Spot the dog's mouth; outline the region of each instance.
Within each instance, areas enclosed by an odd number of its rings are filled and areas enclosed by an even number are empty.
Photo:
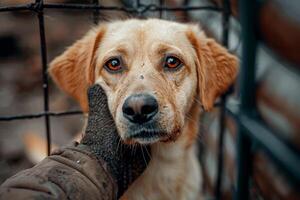
[[[160,128],[159,127],[156,123],[147,123],[149,124],[137,125],[129,125],[127,133],[124,134],[124,138],[125,142],[130,143],[150,144],[160,141],[166,140],[168,137],[168,133]]]

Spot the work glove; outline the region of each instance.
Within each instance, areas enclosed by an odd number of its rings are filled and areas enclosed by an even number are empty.
[[[128,187],[145,169],[150,159],[150,151],[149,147],[140,145],[128,145],[123,143],[119,135],[114,121],[108,107],[107,97],[101,86],[96,84],[91,87],[88,92],[89,106],[89,112],[88,121],[84,136],[80,143],[81,145],[85,145],[89,147],[91,152],[99,159],[101,159],[106,162],[108,171],[110,172],[118,187],[118,192],[117,196],[120,197]]]

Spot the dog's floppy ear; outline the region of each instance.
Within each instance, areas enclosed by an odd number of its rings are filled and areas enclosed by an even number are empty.
[[[237,57],[231,54],[223,47],[219,44],[213,39],[207,38],[198,26],[191,26],[187,33],[187,37],[193,46],[196,51],[197,57],[196,63],[197,67],[198,79],[198,84],[200,99],[205,110],[210,110],[213,108],[215,100],[228,89],[231,84],[235,81],[238,71],[238,61]]]
[[[95,53],[97,50],[105,31],[105,27],[106,26],[102,25],[98,28],[90,31],[81,39],[76,42],[66,50],[64,53],[57,57],[50,63],[49,72],[51,76],[59,87],[77,100],[80,104],[83,111],[86,112],[88,111],[88,104],[87,91],[88,87],[94,83],[95,75]]]

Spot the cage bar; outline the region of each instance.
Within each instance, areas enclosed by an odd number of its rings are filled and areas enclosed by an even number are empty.
[[[225,93],[225,94],[221,96],[221,101],[219,121],[220,122],[219,133],[219,140],[217,154],[218,158],[217,163],[217,177],[215,187],[215,199],[219,200],[220,199],[222,198],[222,194],[221,192],[222,188],[223,172],[224,152],[223,153],[224,147],[225,121],[226,107],[225,109],[226,103],[227,93]],[[223,0],[222,22],[222,26],[223,30],[222,35],[222,43],[227,49],[228,47],[229,26],[230,24],[229,20],[230,14],[230,1],[228,0]]]

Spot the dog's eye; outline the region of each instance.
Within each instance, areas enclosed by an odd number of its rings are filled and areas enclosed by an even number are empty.
[[[180,61],[177,57],[173,56],[170,56],[166,57],[164,65],[165,68],[174,69],[175,69],[181,66],[182,64],[181,59]]]
[[[115,72],[116,72],[122,69],[121,60],[118,58],[113,58],[109,60],[105,63],[105,68],[110,71]]]

